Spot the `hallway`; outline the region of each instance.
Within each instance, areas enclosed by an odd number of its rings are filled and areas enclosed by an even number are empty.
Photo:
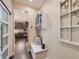
[[[26,39],[20,39],[16,42],[15,51],[15,59],[32,59],[31,55],[28,51],[28,42],[26,42]]]

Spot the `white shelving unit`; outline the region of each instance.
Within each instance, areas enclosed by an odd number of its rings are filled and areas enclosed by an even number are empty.
[[[79,0],[65,0],[64,2],[60,2],[60,41],[72,44],[73,45],[79,46]]]
[[[15,34],[20,33],[26,33],[28,32],[23,30],[25,29],[15,29],[14,32]]]

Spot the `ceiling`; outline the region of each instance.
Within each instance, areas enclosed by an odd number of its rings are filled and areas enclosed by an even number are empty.
[[[25,11],[21,9],[15,9],[14,12],[14,17],[16,21],[28,21],[29,15],[28,16],[29,12],[27,11]]]
[[[28,5],[37,9],[40,9],[43,4],[44,4],[46,0],[34,0],[31,2],[28,0],[13,0],[16,2],[22,3]]]

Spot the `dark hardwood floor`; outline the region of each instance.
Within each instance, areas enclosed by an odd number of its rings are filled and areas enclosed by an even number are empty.
[[[32,59],[31,53],[28,52],[28,41],[25,39],[19,39],[16,41],[15,48],[15,58],[13,56],[13,59],[28,59]]]

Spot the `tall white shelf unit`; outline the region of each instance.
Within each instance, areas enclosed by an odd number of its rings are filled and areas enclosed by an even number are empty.
[[[79,46],[79,0],[65,0],[64,2],[60,2],[60,41],[64,42],[77,46]]]

